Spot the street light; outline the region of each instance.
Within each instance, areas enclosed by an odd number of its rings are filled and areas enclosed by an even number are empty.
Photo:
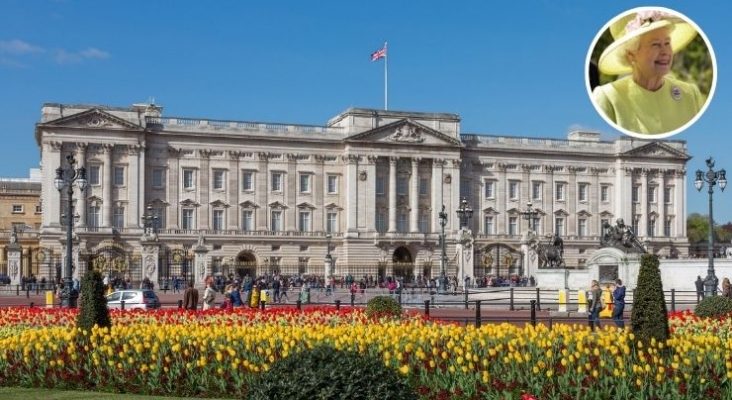
[[[445,204],[442,205],[442,210],[439,214],[439,223],[441,227],[440,240],[441,255],[440,258],[440,275],[438,285],[438,293],[443,294],[446,290],[446,283],[447,279],[446,274],[446,251],[445,247],[446,243],[445,236],[445,226],[447,223],[448,214],[445,211]]]
[[[533,204],[530,200],[527,204],[527,210],[521,213],[528,222],[528,227],[530,231],[535,231],[536,219],[537,214],[538,216],[538,211],[532,208]]]
[[[469,221],[472,217],[473,213],[473,209],[468,205],[467,199],[463,196],[459,207],[456,211],[458,215],[460,223],[460,228],[468,228]]]
[[[74,288],[72,274],[73,269],[72,262],[72,234],[74,217],[73,206],[73,187],[75,182],[82,196],[87,185],[86,172],[85,167],[74,168],[76,161],[70,153],[66,158],[68,165],[65,169],[60,166],[56,169],[56,176],[54,180],[54,185],[60,193],[66,186],[67,190],[67,198],[66,239],[66,256],[63,281],[63,287],[58,295],[61,300],[61,306],[68,308],[76,308],[77,305],[78,293]]]
[[[704,182],[708,183],[709,205],[709,215],[708,246],[708,272],[704,283],[706,295],[716,296],[717,292],[718,279],[715,274],[714,265],[714,256],[713,251],[714,245],[713,226],[714,222],[713,217],[713,187],[718,183],[721,190],[724,191],[727,183],[726,178],[726,173],[725,168],[715,172],[713,169],[715,163],[713,158],[706,159],[706,164],[709,169],[706,173],[700,170],[696,170],[695,186],[699,192],[704,186]]]
[[[148,205],[145,214],[143,214],[141,218],[143,221],[145,232],[144,230],[145,236],[154,237],[155,235],[155,226],[158,219],[158,214],[154,213],[151,205]]]

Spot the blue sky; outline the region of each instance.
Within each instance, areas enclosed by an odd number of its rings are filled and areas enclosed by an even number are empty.
[[[98,104],[125,107],[154,98],[168,116],[324,125],[328,119],[349,107],[384,108],[383,61],[370,62],[369,55],[389,41],[389,109],[398,110],[458,113],[462,118],[462,133],[474,133],[563,138],[570,129],[580,128],[601,131],[605,140],[620,136],[600,118],[589,100],[585,85],[585,58],[596,34],[609,19],[627,9],[650,4],[629,1],[596,2],[582,1],[347,1],[180,1],[4,0],[0,6],[0,136],[7,145],[0,147],[0,177],[27,177],[29,169],[39,165],[39,153],[33,133],[43,102]],[[693,159],[688,163],[688,212],[707,213],[708,196],[693,189],[694,170],[705,167],[704,160],[713,155],[718,167],[732,170],[731,135],[726,118],[732,110],[732,83],[729,79],[732,29],[732,6],[727,2],[697,1],[661,1],[651,4],[676,9],[701,26],[716,52],[718,80],[713,101],[695,125],[672,139],[686,140]],[[715,191],[715,218],[721,223],[732,221],[732,194]]]

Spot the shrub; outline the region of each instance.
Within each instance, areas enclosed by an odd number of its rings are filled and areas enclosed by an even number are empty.
[[[95,324],[101,327],[111,327],[111,322],[104,292],[104,288],[103,279],[100,272],[95,270],[89,270],[84,275],[80,286],[81,294],[80,310],[77,319],[77,327],[90,331]]]
[[[668,314],[659,267],[658,255],[653,254],[642,254],[637,287],[634,293],[633,307],[631,315],[631,331],[642,341],[649,342],[653,339],[663,342],[670,337],[668,321]]]
[[[699,317],[718,317],[725,316],[731,312],[732,312],[732,299],[721,296],[706,296],[696,307],[694,313]]]
[[[417,399],[417,395],[410,387],[403,376],[396,370],[386,366],[380,357],[351,351],[340,351],[330,346],[320,346],[294,353],[271,364],[269,369],[254,378],[244,398],[252,400],[293,400],[332,399],[367,400],[400,399]]]
[[[365,312],[368,317],[378,317],[383,316],[396,317],[400,317],[402,313],[401,305],[393,298],[389,296],[376,296],[368,301]]]

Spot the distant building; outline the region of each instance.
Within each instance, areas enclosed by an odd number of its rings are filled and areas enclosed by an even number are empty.
[[[42,222],[41,179],[41,169],[31,169],[28,178],[10,178],[0,177],[0,245],[2,249],[0,253],[0,275],[7,273],[7,250],[5,246],[10,240],[10,234],[15,228],[17,241],[23,248],[23,263],[22,275],[28,277],[32,274],[32,255],[38,247],[39,239],[38,235]]]
[[[137,280],[153,275],[160,281],[174,275],[200,283],[205,274],[261,275],[271,273],[325,275],[324,258],[331,253],[335,275],[414,278],[439,275],[439,213],[444,204],[447,215],[447,271],[449,275],[524,275],[519,241],[529,225],[523,216],[529,201],[537,212],[536,229],[541,237],[557,232],[564,239],[564,258],[569,268],[579,268],[598,246],[603,222],[623,218],[650,250],[663,256],[688,255],[685,221],[687,147],[685,141],[621,139],[601,141],[598,132],[571,132],[566,140],[461,133],[460,116],[453,114],[391,111],[351,108],[332,118],[325,126],[213,120],[162,116],[162,106],[137,104],[130,108],[45,104],[35,132],[43,163],[43,212],[41,247],[60,254],[64,245],[62,217],[67,201],[53,186],[56,167],[66,166],[65,157],[71,153],[86,170],[89,185],[82,197],[75,189],[76,234],[79,241],[79,273],[90,267]],[[458,272],[455,260],[458,225],[456,211],[463,197],[475,211],[468,223],[475,243],[469,269]],[[146,253],[143,216],[155,226],[157,253]],[[119,253],[99,254],[114,245]]]

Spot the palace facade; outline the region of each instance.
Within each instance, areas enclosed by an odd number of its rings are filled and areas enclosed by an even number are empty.
[[[570,132],[566,140],[461,133],[461,118],[454,114],[392,111],[350,108],[320,126],[165,117],[162,108],[151,103],[124,108],[53,104],[45,104],[34,134],[41,153],[43,218],[39,234],[40,248],[52,254],[65,254],[65,214],[68,198],[53,187],[57,167],[67,168],[66,157],[70,154],[85,168],[88,185],[83,194],[74,191],[74,276],[91,267],[136,281],[146,276],[161,282],[175,275],[198,282],[210,274],[260,275],[270,273],[352,276],[400,276],[407,280],[440,275],[440,212],[445,208],[446,269],[449,276],[526,275],[520,240],[529,227],[528,212],[540,238],[556,233],[564,239],[564,256],[568,268],[583,268],[584,262],[598,246],[603,223],[624,219],[650,251],[670,258],[688,255],[685,220],[687,146],[684,141],[620,139],[605,142],[594,132]],[[465,269],[457,271],[459,224],[457,212],[463,198],[474,213],[466,221],[473,249]],[[55,278],[57,271],[50,269],[33,272]],[[326,271],[325,257],[334,260]]]

